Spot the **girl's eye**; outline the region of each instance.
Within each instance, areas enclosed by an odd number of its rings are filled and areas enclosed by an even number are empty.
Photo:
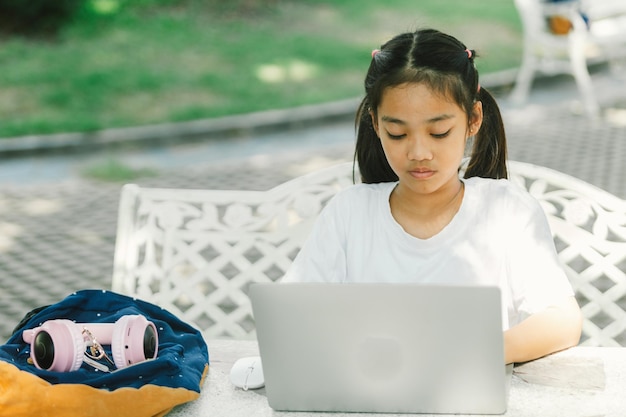
[[[442,139],[448,136],[451,130],[450,128],[449,130],[443,133],[438,134],[432,133],[431,136],[437,139]]]
[[[388,137],[393,140],[397,140],[401,139],[406,135],[402,134],[398,135],[394,135],[388,132],[387,133]]]

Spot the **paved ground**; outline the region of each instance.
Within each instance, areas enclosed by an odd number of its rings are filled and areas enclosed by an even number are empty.
[[[120,185],[85,179],[80,173],[89,163],[108,158],[122,158],[125,163],[158,168],[158,175],[133,181],[146,186],[230,189],[267,189],[295,176],[322,166],[351,159],[353,138],[352,118],[300,129],[293,128],[223,141],[213,139],[200,143],[116,154],[109,151],[95,155],[30,157],[0,161],[0,343],[6,339],[21,317],[32,308],[57,301],[74,290],[86,288],[110,288],[110,284]],[[508,133],[510,158],[546,166],[566,172],[626,199],[626,78],[613,75],[601,68],[592,75],[605,114],[598,120],[590,120],[576,111],[581,107],[573,80],[567,76],[537,82],[528,105],[515,107],[508,103],[504,94],[499,98]]]

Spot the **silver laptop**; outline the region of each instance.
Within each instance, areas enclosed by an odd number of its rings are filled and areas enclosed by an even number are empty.
[[[338,284],[282,283],[251,285],[249,293],[255,319],[269,405],[275,410],[290,411],[306,411],[453,414],[500,414],[505,412],[512,366],[505,367],[504,362],[500,292],[498,288],[401,284]]]

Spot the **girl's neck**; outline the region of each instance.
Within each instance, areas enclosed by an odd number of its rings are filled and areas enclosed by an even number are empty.
[[[459,180],[433,193],[427,194],[416,194],[399,186],[394,189],[390,197],[390,206],[393,217],[403,228],[406,232],[420,239],[427,239],[437,234],[449,224],[460,209],[464,194],[464,183]]]

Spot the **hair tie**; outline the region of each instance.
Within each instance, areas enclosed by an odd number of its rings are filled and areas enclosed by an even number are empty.
[[[466,49],[465,52],[467,53],[468,57],[468,59],[471,59],[473,55],[473,53],[470,49]]]
[[[382,52],[378,49],[374,49],[373,51],[372,49],[371,55],[373,59],[379,52]]]

